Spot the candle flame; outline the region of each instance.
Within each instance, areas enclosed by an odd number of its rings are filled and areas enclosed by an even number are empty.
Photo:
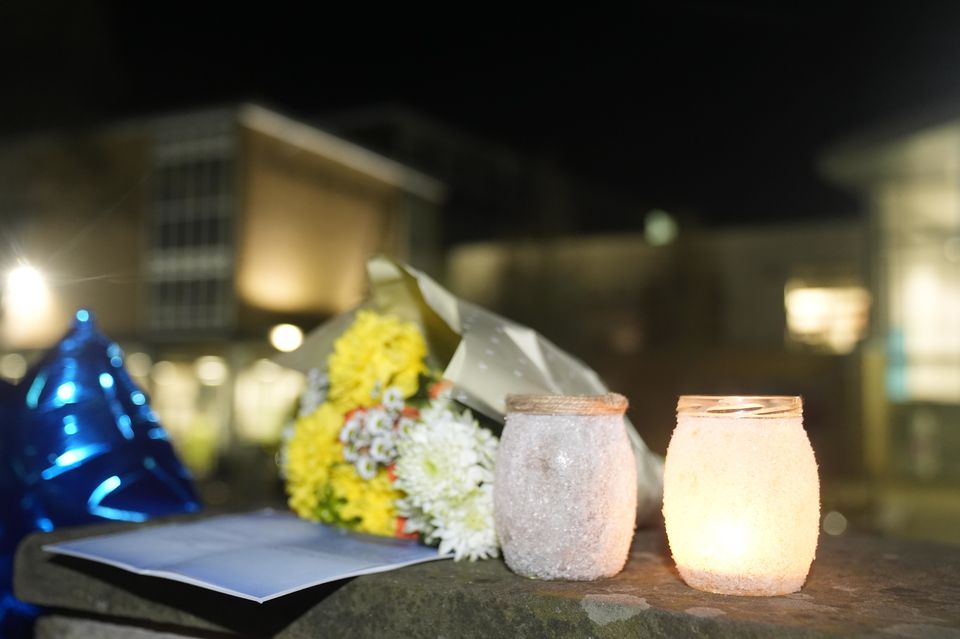
[[[734,520],[722,520],[714,522],[709,528],[712,543],[710,545],[714,546],[717,557],[721,562],[725,559],[729,560],[738,559],[746,555],[748,549],[747,536],[747,529],[743,522]]]

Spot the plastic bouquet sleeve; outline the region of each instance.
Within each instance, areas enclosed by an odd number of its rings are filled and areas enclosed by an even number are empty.
[[[602,394],[609,390],[590,367],[556,346],[534,330],[456,297],[428,276],[408,266],[383,257],[369,260],[367,267],[370,281],[370,298],[361,308],[369,308],[415,322],[424,334],[431,356],[442,371],[442,378],[453,384],[452,399],[502,424],[505,413],[505,397],[509,393]],[[351,324],[360,308],[335,317],[309,334],[299,350],[277,357],[280,364],[306,373],[328,357],[336,340]],[[642,521],[661,505],[663,459],[649,450],[634,426],[628,422],[628,432],[636,459],[638,483],[638,519]]]

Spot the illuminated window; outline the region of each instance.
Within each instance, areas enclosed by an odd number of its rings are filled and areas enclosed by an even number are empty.
[[[214,112],[192,116],[160,120],[154,131],[150,222],[147,246],[148,314],[149,327],[156,332],[197,331],[223,331],[229,329],[233,320],[233,267],[234,171],[236,144],[235,124],[228,114]]]
[[[831,352],[843,354],[851,352],[859,341],[865,336],[868,321],[871,298],[868,290],[859,286],[809,286],[801,280],[792,280],[787,283],[784,296],[787,326],[791,339]]]
[[[229,436],[229,394],[219,385],[229,373],[223,359],[213,356],[206,356],[192,362],[160,360],[153,365],[150,377],[152,381],[151,406],[157,413],[171,440],[184,462],[195,475],[202,477],[213,471],[221,448]]]
[[[291,418],[291,408],[297,404],[297,399],[303,389],[304,378],[302,374],[286,369],[265,359],[261,359],[238,372],[234,395],[234,426],[236,434],[242,441],[266,444],[274,444],[280,440],[282,430]]]
[[[884,321],[887,363],[887,393],[896,402],[926,401],[953,404],[960,403],[960,265],[957,261],[957,247],[960,240],[960,192],[955,177],[942,179],[892,180],[884,185],[875,199],[877,224],[876,266],[882,287],[879,307]]]

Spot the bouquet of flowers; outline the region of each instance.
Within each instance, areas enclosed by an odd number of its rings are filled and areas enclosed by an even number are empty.
[[[426,341],[415,323],[366,309],[357,314],[351,326],[336,340],[325,371],[311,369],[296,425],[287,443],[284,465],[291,508],[302,517],[372,534],[401,537],[420,536],[427,543],[439,543],[439,552],[473,560],[498,555],[493,520],[492,480],[497,438],[466,409],[459,408],[449,397],[449,388],[429,366]]]
[[[302,517],[366,533],[399,537],[417,537],[462,560],[497,556],[498,548],[494,527],[492,494],[497,436],[502,427],[507,393],[601,394],[608,391],[594,371],[530,329],[457,298],[418,271],[384,258],[370,260],[371,299],[357,310],[336,317],[310,334],[298,351],[277,358],[280,363],[307,373],[308,385],[301,398],[300,413],[285,444],[282,465],[291,507]],[[662,492],[662,460],[650,452],[634,428],[627,428],[637,465],[639,520],[658,508]]]

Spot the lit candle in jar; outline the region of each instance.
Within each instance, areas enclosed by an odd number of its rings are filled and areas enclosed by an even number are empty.
[[[814,454],[802,425],[802,402],[800,397],[728,397],[682,396],[677,405],[677,425],[670,442],[665,463],[663,511],[670,548],[682,579],[693,588],[723,594],[750,595],[780,595],[801,589],[815,554],[819,530],[819,482]]]

